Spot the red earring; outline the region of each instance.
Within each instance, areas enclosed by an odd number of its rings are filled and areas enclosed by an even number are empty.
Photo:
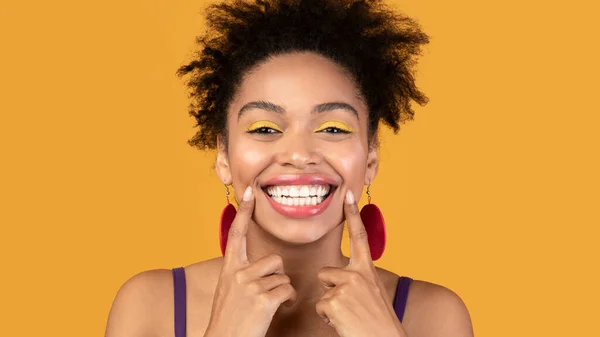
[[[371,204],[370,183],[367,188],[368,204],[363,207],[360,212],[361,218],[368,236],[368,242],[370,247],[371,257],[373,261],[377,260],[382,256],[385,249],[386,241],[386,231],[385,222],[381,211],[375,204]]]
[[[235,218],[237,212],[235,208],[229,201],[229,197],[230,193],[227,185],[225,185],[226,189],[226,196],[227,204],[223,210],[221,215],[220,222],[219,235],[220,247],[223,257],[225,254],[225,250],[227,242],[230,227]]]

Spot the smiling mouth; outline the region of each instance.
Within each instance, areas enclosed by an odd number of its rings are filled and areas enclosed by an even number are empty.
[[[316,206],[320,204],[330,196],[335,190],[336,186],[328,184],[314,184],[312,185],[273,185],[264,187],[263,190],[275,203],[288,206],[296,206],[300,207],[305,206]]]

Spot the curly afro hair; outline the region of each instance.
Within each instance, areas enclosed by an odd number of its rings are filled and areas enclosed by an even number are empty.
[[[365,101],[369,113],[368,132],[370,142],[377,132],[380,120],[397,132],[404,121],[413,119],[414,113],[411,107],[411,100],[423,106],[429,99],[415,86],[414,73],[417,58],[421,53],[421,46],[430,42],[428,37],[414,20],[390,10],[379,0],[235,0],[211,5],[207,10],[207,33],[196,40],[200,48],[191,62],[178,69],[178,76],[191,75],[187,83],[192,101],[188,112],[196,119],[199,130],[187,143],[200,149],[216,149],[218,134],[227,139],[227,110],[245,73],[270,57],[285,53],[298,52],[314,52],[331,59],[345,69],[357,85]]]

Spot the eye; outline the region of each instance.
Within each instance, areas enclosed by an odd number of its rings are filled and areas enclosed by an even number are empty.
[[[316,128],[315,132],[321,133],[336,134],[349,134],[355,131],[350,125],[341,121],[328,121],[323,123]]]
[[[328,127],[318,131],[318,132],[331,133],[335,134],[340,133],[347,134],[352,132],[335,127]]]
[[[268,127],[260,127],[250,130],[249,130],[246,132],[253,134],[270,134],[281,133],[281,131]]]
[[[283,132],[281,128],[275,123],[270,121],[258,121],[251,124],[246,128],[246,132],[250,134],[268,135],[275,134]]]

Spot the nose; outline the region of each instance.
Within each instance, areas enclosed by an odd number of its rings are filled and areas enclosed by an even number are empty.
[[[278,149],[277,160],[280,165],[292,167],[298,169],[304,169],[309,166],[318,165],[321,161],[321,155],[317,149],[315,143],[310,134],[300,134],[294,135],[287,133],[278,143]]]

